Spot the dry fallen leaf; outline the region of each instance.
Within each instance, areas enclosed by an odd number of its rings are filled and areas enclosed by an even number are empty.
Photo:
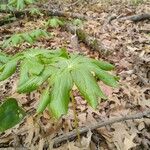
[[[86,149],[88,149],[90,145],[91,139],[93,133],[89,130],[87,134],[87,137],[83,137],[81,141],[82,146]]]
[[[136,145],[133,141],[133,140],[135,137],[137,133],[135,132],[133,132],[130,136],[129,131],[126,130],[126,126],[122,123],[117,123],[111,126],[113,127],[115,131],[113,133],[113,139],[115,146],[116,144],[117,150],[129,150],[131,148],[135,147]]]

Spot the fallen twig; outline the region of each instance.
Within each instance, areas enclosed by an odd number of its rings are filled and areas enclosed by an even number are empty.
[[[64,17],[68,17],[82,19],[90,19],[89,17],[78,13],[65,12],[56,10],[51,10],[43,8],[39,8],[40,11],[44,14],[50,16],[55,16]],[[30,15],[30,13],[31,9],[19,10],[10,10],[6,9],[8,10],[0,10],[0,13],[7,13],[14,14],[17,18],[23,15]]]
[[[83,127],[81,127],[78,129],[81,135],[82,134],[88,132],[90,130],[92,130],[103,127],[107,125],[109,125],[119,122],[130,120],[136,119],[140,119],[144,117],[148,117],[146,116],[150,115],[150,110],[146,111],[143,112],[137,113],[130,115],[121,117],[115,118],[101,122],[102,121]],[[67,140],[71,140],[77,137],[77,135],[76,130],[74,130],[70,132],[62,135],[58,137],[54,138],[54,143],[53,147],[58,147],[62,142],[66,142]]]
[[[121,21],[129,20],[134,22],[138,22],[144,20],[150,20],[150,13],[143,13],[141,14],[128,16],[122,17],[118,17],[115,15],[110,16],[107,21],[108,24],[111,24],[112,21],[116,19],[116,20]]]
[[[111,24],[111,21],[117,18],[117,16],[118,15],[114,14],[110,16],[109,15],[107,22],[106,20],[106,24]]]
[[[142,21],[143,20],[148,20],[146,19],[150,20],[150,14],[148,13],[141,13],[143,14],[134,15],[120,18],[117,18],[122,21],[126,20],[130,20],[134,22]]]

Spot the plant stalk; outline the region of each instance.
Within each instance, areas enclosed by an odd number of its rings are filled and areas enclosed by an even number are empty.
[[[78,121],[76,109],[76,103],[73,95],[71,92],[71,97],[73,108],[74,118],[75,122],[75,126],[77,135],[78,141],[80,145],[81,148],[81,140],[80,133],[78,127]]]

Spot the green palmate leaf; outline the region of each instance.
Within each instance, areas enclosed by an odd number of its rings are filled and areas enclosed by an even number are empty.
[[[30,79],[26,82],[20,85],[19,85],[17,89],[18,93],[26,93],[31,92],[35,90],[45,81],[42,77],[43,76],[34,76],[30,78],[28,78]]]
[[[41,15],[43,15],[39,9],[37,8],[31,8],[30,13],[30,14],[34,16],[35,15],[43,16]]]
[[[16,60],[11,60],[13,61],[10,61],[4,65],[2,71],[1,69],[0,77],[0,81],[2,81],[6,79],[12,75],[15,71],[16,70],[17,62]]]
[[[49,35],[48,32],[47,32],[43,30],[41,30],[41,36],[46,37],[50,36]]]
[[[44,69],[44,65],[43,65],[37,61],[39,60],[35,58],[30,58],[32,59],[27,59],[28,69],[29,69],[29,73],[33,75],[39,75]]]
[[[66,58],[69,58],[69,55],[66,48],[60,48],[58,49],[57,50],[56,55]]]
[[[30,58],[31,59],[39,55],[41,55],[45,57],[46,55],[47,57],[50,52],[49,50],[43,49],[33,48],[35,49],[28,49],[27,51],[23,52],[23,54],[25,57],[26,58]]]
[[[35,57],[39,58],[39,55],[41,57],[50,59],[54,57],[61,57],[62,56],[63,57],[64,56],[64,52],[62,52],[62,49],[52,50],[42,49],[36,48],[32,49],[33,48],[26,50],[28,51],[23,52],[23,55],[27,58],[33,59],[31,58]]]
[[[65,23],[56,17],[55,17],[51,19],[50,19],[46,22],[46,26],[49,27],[49,26],[55,28],[60,27],[58,26],[63,26],[64,24]]]
[[[8,129],[14,126],[20,122],[23,118],[25,115],[25,114],[24,110],[19,107],[17,103],[16,99],[10,98],[8,99],[1,105],[0,106],[0,132],[3,132]]]
[[[5,41],[4,42],[2,46],[2,48],[6,48],[9,47],[9,46],[11,42],[11,38],[10,38]]]
[[[75,84],[78,88],[81,93],[88,102],[93,108],[97,108],[96,107],[98,103],[98,98],[101,98],[106,99],[105,93],[104,95],[103,93],[99,87],[96,81],[90,72],[85,69],[86,68],[81,67],[76,69],[71,72],[72,77]]]
[[[16,10],[21,10],[25,8],[27,6],[25,5],[33,4],[31,3],[35,2],[35,0],[9,0],[9,4],[8,2],[10,8],[10,6],[15,7],[18,9]]]
[[[83,25],[83,21],[79,19],[75,19],[74,21],[73,19],[73,25],[74,25],[78,27],[82,27]]]
[[[37,30],[33,30],[30,34],[30,36],[33,37],[31,38],[35,40],[37,37],[41,36],[41,30],[39,29],[35,29]]]
[[[46,108],[47,106],[50,102],[50,93],[49,86],[43,93],[41,97],[39,105],[37,109],[37,112],[38,114],[43,112]]]
[[[31,71],[30,73],[33,73],[39,75],[44,68],[44,66],[38,70],[38,68],[33,68],[33,64],[31,67],[30,64],[31,64],[29,60],[28,59],[24,59],[22,63],[21,64],[20,73],[20,77],[18,86],[17,91],[20,93],[30,92],[37,89],[38,86],[42,84],[42,77],[40,76],[32,75],[30,78],[29,74],[29,70]]]
[[[114,66],[106,62],[96,60],[79,55],[73,54],[68,54],[65,48],[54,50],[49,50],[34,48],[36,49],[29,49],[28,51],[20,53],[14,56],[10,57],[0,52],[0,69],[1,73],[0,76],[0,80],[3,80],[7,78],[15,71],[18,59],[20,62],[20,76],[19,83],[17,89],[18,92],[21,93],[31,92],[37,89],[43,82],[47,81],[48,87],[42,95],[40,103],[36,113],[41,113],[45,109],[47,105],[49,109],[56,118],[58,118],[62,115],[67,113],[70,96],[70,92],[74,83],[83,96],[92,107],[96,108],[99,99],[106,99],[105,94],[101,90],[94,77],[98,77],[101,81],[110,86],[115,87],[118,85],[118,77],[111,75],[107,71],[114,69]],[[39,36],[39,29],[34,35]]]
[[[89,69],[91,69],[91,71],[94,71],[100,80],[104,82],[106,84],[113,87],[117,87],[118,85],[118,81],[117,83],[118,79],[117,77],[112,75],[101,69],[94,64],[90,64],[89,66],[88,64]]]
[[[13,5],[16,4],[17,0],[9,0],[8,3],[9,1],[9,5]]]
[[[96,59],[91,59],[91,62],[95,64],[102,69],[107,71],[112,70],[114,69],[114,65],[111,64],[107,62],[103,61],[95,60]]]
[[[4,41],[4,43],[2,47],[5,48],[9,47],[10,45],[15,46],[16,46],[22,42],[23,42],[23,40],[20,36],[20,34],[15,34],[17,35],[14,35],[10,38],[8,40]]]
[[[30,35],[27,33],[25,33],[21,35],[24,40],[29,43],[32,44],[34,43],[34,39],[32,39]]]
[[[26,59],[24,59],[21,65],[20,70],[20,77],[19,81],[18,86],[20,86],[28,81],[29,79],[28,71],[29,67]]]
[[[17,3],[17,10],[22,10],[25,6],[24,0],[18,0]]]
[[[29,77],[28,81],[21,84],[19,84],[17,91],[20,93],[26,93],[31,92],[35,90],[46,80],[47,80],[48,77],[52,75],[51,74],[55,71],[54,67],[50,66],[46,67],[45,67],[44,71],[38,76],[33,76]]]
[[[17,35],[12,36],[12,45],[16,46],[23,41],[23,40],[19,34]]]
[[[51,111],[54,116],[54,117],[59,118],[62,114],[66,114],[68,110],[68,106],[70,97],[70,91],[73,85],[73,84],[70,72],[68,71],[63,71],[63,72],[56,74],[56,75],[53,82],[54,84],[52,88],[51,94],[51,98],[49,106],[50,111]]]
[[[26,5],[27,5],[31,4],[35,2],[35,0],[24,0]]]
[[[49,37],[49,34],[45,31],[41,29],[36,29],[29,33],[30,36],[34,41],[40,38],[41,37]]]
[[[55,50],[48,51],[49,55],[45,54],[43,54],[44,57],[49,58],[53,58],[56,59],[54,58],[58,59],[65,58],[69,58],[69,55],[66,49],[64,48],[58,48]]]
[[[10,60],[9,56],[8,56],[5,54],[1,52],[0,53],[0,63],[6,63]]]
[[[38,57],[41,63],[46,64],[50,64],[56,62],[61,60],[59,59],[64,59],[69,58],[69,56],[65,48],[61,48],[60,50],[60,48],[53,51],[53,50],[48,51],[48,50],[45,51],[44,49],[43,52],[41,50],[39,54],[37,52],[37,57]],[[35,54],[36,53],[32,54],[35,55]]]
[[[0,10],[7,10],[5,9],[13,10],[13,7],[10,6],[6,4],[0,4]]]
[[[49,34],[46,34],[46,32],[40,29],[35,29],[37,30],[33,30],[30,34],[30,37],[31,35],[32,39],[36,39],[42,36],[46,36],[45,35],[47,36]]]
[[[16,54],[15,55],[10,57],[11,59],[9,60],[14,61],[19,61],[24,59],[24,57],[23,53],[20,52]]]
[[[22,43],[25,42],[30,43],[28,44],[32,44],[37,40],[42,37],[48,37],[49,35],[47,32],[41,29],[37,29],[29,32],[17,34],[12,35],[8,40],[4,41],[3,46],[1,47],[6,48],[10,46],[17,46]]]
[[[98,69],[100,70],[95,71],[100,80],[101,80],[106,84],[113,87],[117,87],[118,86],[117,77],[114,76],[110,74],[105,71]]]

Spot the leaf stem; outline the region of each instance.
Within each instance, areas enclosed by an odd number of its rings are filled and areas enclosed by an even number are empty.
[[[76,103],[73,95],[71,92],[70,96],[71,95],[72,104],[73,108],[74,118],[75,122],[75,126],[78,139],[78,141],[80,145],[81,148],[81,140],[80,133],[78,127],[78,122],[76,108]]]

